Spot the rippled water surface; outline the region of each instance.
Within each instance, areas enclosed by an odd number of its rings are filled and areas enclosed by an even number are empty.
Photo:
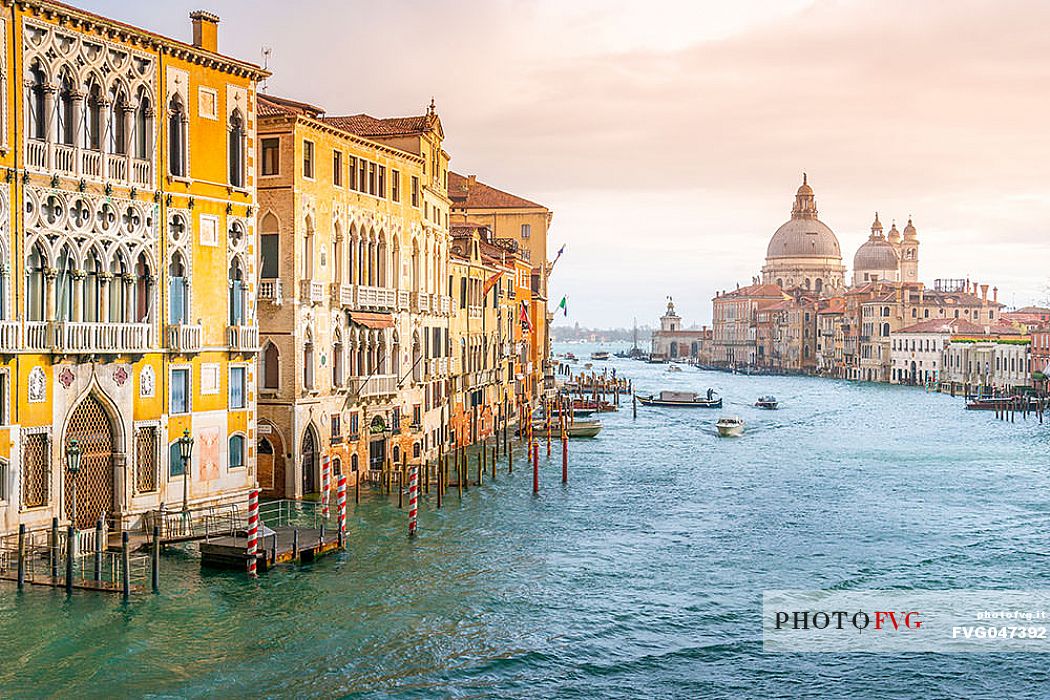
[[[727,398],[725,413],[739,413],[748,423],[744,438],[719,440],[712,425],[720,411],[640,409],[602,416],[606,428],[598,439],[571,443],[570,485],[560,485],[560,455],[541,452],[542,492],[535,498],[521,452],[514,471],[458,498],[453,491],[441,511],[426,501],[421,510],[419,538],[409,542],[396,500],[369,494],[351,513],[352,542],[347,552],[298,569],[280,569],[253,583],[236,574],[202,572],[193,550],[170,552],[164,559],[163,593],[123,603],[111,596],[0,588],[0,696],[105,697],[135,696],[462,697],[1038,697],[1050,695],[1046,659],[1043,655],[791,655],[762,653],[760,621],[761,591],[776,588],[1049,588],[1050,424],[996,422],[989,413],[964,412],[959,400],[912,389],[804,378],[748,377],[613,360],[606,364],[634,378],[638,391],[715,388]],[[749,405],[765,392],[780,398],[782,410],[762,413]],[[581,357],[591,348],[572,346]]]

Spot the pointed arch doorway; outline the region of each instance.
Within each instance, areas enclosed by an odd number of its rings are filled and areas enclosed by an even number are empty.
[[[65,448],[74,438],[82,451],[80,470],[77,477],[75,526],[79,529],[92,529],[100,517],[113,511],[115,490],[114,477],[114,432],[111,418],[100,400],[93,393],[83,400],[71,415],[67,429],[61,457],[64,481],[65,509],[67,516],[72,517],[74,512],[72,478],[65,467]]]
[[[319,492],[319,470],[318,440],[314,426],[310,425],[303,436],[301,453],[302,465],[302,487],[303,495]]]

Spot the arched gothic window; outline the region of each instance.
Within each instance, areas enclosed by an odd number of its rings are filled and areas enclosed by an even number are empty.
[[[229,182],[231,186],[239,188],[244,187],[245,134],[244,121],[239,110],[235,109],[230,118],[228,154]]]
[[[83,110],[82,143],[83,148],[95,150],[101,150],[102,144],[102,126],[103,102],[101,89],[96,83],[90,82],[85,87],[85,105]]]
[[[59,255],[55,282],[56,288],[56,320],[63,321],[73,321],[73,280],[74,260],[68,247],[64,247]]]
[[[231,326],[237,326],[244,325],[245,317],[245,297],[244,274],[239,258],[235,257],[231,262],[229,270],[229,322]]]
[[[150,321],[150,311],[152,304],[152,292],[153,282],[148,260],[144,252],[139,254],[135,269],[135,292],[136,310],[135,321],[139,323],[146,323]]]
[[[268,341],[263,353],[263,388],[267,389],[276,390],[279,388],[280,367],[280,354],[277,347],[272,341]]]
[[[169,267],[169,322],[173,324],[187,324],[189,300],[188,296],[189,290],[187,272],[181,253],[175,252],[172,257]]]
[[[111,279],[109,285],[109,322],[123,323],[128,321],[130,314],[130,303],[128,287],[128,280],[130,276],[128,265],[122,254],[118,254],[112,262],[110,268]]]
[[[135,114],[135,157],[142,159],[149,159],[152,141],[151,137],[153,126],[151,102],[143,91],[139,98]]]
[[[37,60],[30,69],[30,75],[31,87],[29,97],[29,132],[31,137],[40,140],[47,140],[46,91],[46,80],[44,72]]]
[[[186,124],[187,120],[184,106],[180,96],[176,94],[171,99],[169,103],[168,128],[168,162],[169,172],[173,177],[186,177]]]
[[[107,149],[110,153],[123,155],[127,153],[127,120],[128,106],[125,94],[114,89],[109,92],[107,110],[107,126],[106,130],[107,138]]]
[[[97,322],[101,321],[100,294],[102,281],[100,276],[103,271],[102,263],[96,252],[92,250],[88,255],[84,266],[85,270],[85,275],[82,285],[82,308],[83,320],[87,322]]]
[[[46,308],[45,299],[46,290],[45,285],[45,277],[46,259],[39,244],[33,246],[29,256],[26,270],[27,276],[27,306],[26,311],[28,321],[44,321]]]
[[[59,97],[56,103],[57,142],[66,145],[74,145],[74,112],[73,107],[75,88],[74,84],[69,77],[65,77],[62,82]]]

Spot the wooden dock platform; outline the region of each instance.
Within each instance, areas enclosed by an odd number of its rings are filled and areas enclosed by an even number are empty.
[[[326,532],[323,537],[320,529],[302,528],[298,529],[286,526],[281,526],[260,535],[256,565],[259,571],[264,572],[278,565],[296,562],[309,562],[340,549],[338,533]],[[201,564],[205,566],[246,571],[249,558],[247,551],[247,537],[239,534],[214,538],[200,542]],[[298,541],[296,550],[296,532],[298,532]]]

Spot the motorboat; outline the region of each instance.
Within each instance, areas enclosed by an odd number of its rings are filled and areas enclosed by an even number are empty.
[[[602,361],[610,359],[610,353],[605,351],[596,351],[591,354],[591,359],[593,360]]]
[[[672,364],[668,366],[668,372],[682,372],[682,369],[678,366],[674,364]]]
[[[710,389],[705,397],[694,392],[674,391],[663,390],[657,395],[642,396],[636,395],[637,400],[644,406],[688,407],[701,408],[722,408],[722,397],[715,398],[715,393]]]
[[[720,437],[737,437],[742,435],[744,431],[744,422],[742,418],[732,416],[722,417],[715,423]]]
[[[574,353],[570,352],[566,352],[568,353],[565,353],[564,358],[568,361],[573,362],[577,361],[577,357]]]
[[[770,410],[776,410],[778,407],[778,402],[776,398],[771,395],[759,397],[755,404],[755,407]]]
[[[602,429],[602,423],[598,420],[576,420],[565,425],[565,430],[567,437],[576,438],[587,438],[596,437]],[[533,422],[533,432],[535,436],[542,438],[548,437],[548,424],[544,422]],[[561,425],[553,420],[549,425],[551,438],[561,438]]]

